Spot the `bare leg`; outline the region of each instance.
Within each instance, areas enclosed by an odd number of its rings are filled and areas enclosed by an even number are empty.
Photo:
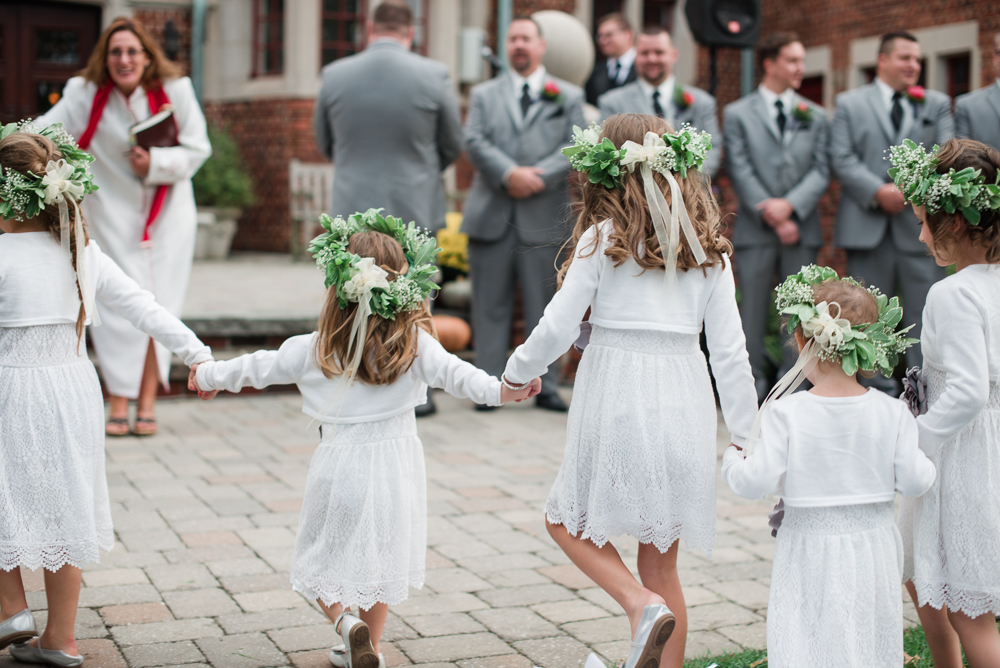
[[[646,588],[636,580],[624,563],[616,549],[609,543],[599,549],[592,541],[571,536],[563,526],[551,524],[546,518],[546,527],[549,533],[574,564],[621,605],[629,619],[631,627],[631,637],[635,636],[637,625],[645,606],[665,602],[661,596]]]
[[[960,612],[949,612],[948,617],[954,629],[960,638],[970,668],[997,668],[1000,664],[1000,634],[994,614],[988,613],[972,618]]]
[[[343,606],[339,603],[336,603],[331,606],[326,606],[321,599],[317,599],[317,602],[323,611],[330,620],[331,622],[336,623],[337,619],[344,610]],[[339,629],[335,630],[339,633]]]
[[[45,587],[48,604],[48,617],[45,629],[41,636],[30,641],[30,644],[51,650],[60,650],[70,655],[79,655],[75,641],[74,630],[77,613],[82,573],[81,569],[69,565],[65,565],[55,572],[44,570]]]
[[[137,416],[145,418],[155,418],[155,406],[159,384],[159,374],[157,366],[154,342],[150,339],[144,366],[137,408]]]
[[[674,630],[663,651],[660,664],[664,668],[683,668],[687,626],[686,606],[676,566],[679,542],[674,542],[666,553],[660,553],[656,547],[650,544],[639,544],[637,564],[640,577],[643,585],[663,598],[667,606],[674,615],[676,622]]]
[[[110,417],[115,418],[128,418],[128,398],[114,395],[109,395]]]
[[[962,668],[963,664],[959,636],[949,619],[949,615],[946,608],[938,610],[928,605],[920,606],[915,588],[911,580],[905,585],[915,606],[929,645],[935,668]]]
[[[28,607],[19,566],[9,571],[0,570],[0,622],[4,621]]]
[[[388,605],[381,603],[377,603],[367,611],[361,610],[359,614],[360,618],[368,625],[373,647],[376,653],[380,652],[379,643],[387,621]]]

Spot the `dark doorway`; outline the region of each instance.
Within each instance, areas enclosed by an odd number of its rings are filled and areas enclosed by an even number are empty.
[[[0,6],[0,120],[5,123],[36,116],[50,109],[59,99],[66,81],[84,67],[100,33],[101,8],[93,6],[51,2],[2,2]]]

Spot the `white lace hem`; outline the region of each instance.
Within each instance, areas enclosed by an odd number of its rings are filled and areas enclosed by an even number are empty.
[[[407,601],[409,588],[421,589],[424,584],[424,573],[420,571],[411,571],[408,579],[370,583],[361,583],[345,582],[327,578],[291,575],[291,588],[312,600],[320,600],[328,607],[338,603],[345,607],[356,606],[366,611],[378,603],[394,606]]]
[[[589,540],[600,548],[609,542],[615,536],[628,535],[633,537],[643,544],[652,544],[661,553],[667,552],[674,543],[683,538],[688,549],[698,549],[711,558],[717,529],[713,526],[686,526],[681,522],[670,523],[666,529],[651,528],[640,523],[622,523],[606,524],[599,527],[588,524],[586,516],[575,521],[568,517],[564,519],[554,504],[546,506],[546,519],[550,524],[562,526],[571,536]]]
[[[964,589],[945,582],[935,581],[923,581],[915,579],[913,581],[921,605],[928,605],[939,610],[946,606],[949,611],[963,613],[971,618],[975,618],[985,614],[995,615],[1000,614],[1000,591],[987,591]]]
[[[0,545],[0,569],[7,572],[22,566],[33,571],[43,568],[54,573],[66,565],[80,568],[89,563],[100,563],[99,551],[110,552],[114,546],[113,537],[108,536],[96,541],[79,541],[65,544],[49,545]]]

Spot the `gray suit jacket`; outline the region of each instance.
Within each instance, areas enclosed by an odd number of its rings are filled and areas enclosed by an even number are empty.
[[[956,99],[955,112],[956,135],[977,140],[991,146],[995,149],[1000,150],[1000,86],[994,83],[986,87],[960,96]]]
[[[335,162],[331,215],[347,215],[374,207],[384,207],[386,213],[434,230],[444,227],[446,207],[441,173],[461,152],[461,128],[458,108],[446,66],[408,51],[392,41],[377,41],[361,53],[335,61],[323,69],[321,90],[315,106],[314,125],[318,149]]]
[[[909,205],[893,217],[872,205],[877,189],[891,180],[886,171],[890,166],[885,150],[907,138],[928,148],[935,144],[941,144],[954,135],[954,124],[951,114],[949,96],[927,89],[925,101],[919,104],[904,100],[914,111],[912,122],[905,122],[898,133],[894,132],[888,110],[876,84],[872,83],[839,95],[831,128],[829,152],[832,171],[842,184],[842,194],[838,211],[835,245],[850,250],[871,250],[882,241],[888,225],[895,248],[906,253],[926,253],[926,248],[918,239],[917,218]]]
[[[716,99],[704,90],[691,86],[684,86],[684,91],[694,96],[694,103],[687,108],[681,109],[671,99],[665,106],[666,119],[675,129],[679,129],[683,123],[688,123],[699,130],[709,133],[712,137],[713,149],[706,158],[704,172],[714,177],[721,163],[722,153],[723,135],[718,123]],[[652,99],[646,96],[639,81],[631,83],[607,92],[598,98],[598,104],[603,119],[618,113],[637,113],[654,115]]]
[[[799,96],[795,96],[795,106],[806,102],[813,113],[810,121],[799,121],[789,112],[783,141],[765,100],[758,90],[724,108],[724,120],[727,170],[740,201],[737,220],[732,239],[736,248],[780,244],[775,231],[763,220],[755,207],[763,200],[776,197],[788,199],[800,226],[801,244],[808,248],[819,248],[823,242],[817,203],[829,184],[829,166],[827,156],[829,124],[823,108]]]
[[[515,226],[522,242],[535,245],[563,242],[569,235],[568,160],[560,151],[572,143],[573,125],[585,127],[582,89],[568,82],[549,76],[561,90],[561,101],[535,100],[523,118],[511,79],[506,73],[471,88],[464,134],[467,154],[477,172],[466,202],[462,230],[474,241],[488,242],[501,240],[510,224]],[[509,169],[518,166],[541,167],[545,189],[530,198],[516,199],[509,196],[503,183],[503,177]]]

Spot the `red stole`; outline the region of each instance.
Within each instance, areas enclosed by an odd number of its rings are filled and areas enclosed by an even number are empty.
[[[108,100],[115,86],[110,79],[99,88],[92,103],[92,107],[87,127],[78,142],[80,148],[86,150],[89,146],[97,128]],[[150,243],[150,237],[149,230],[162,210],[170,185],[158,185],[153,198],[151,207],[144,226],[142,241],[142,247],[148,247]],[[146,91],[150,115],[156,114],[165,105],[169,104],[169,99],[161,84]]]

